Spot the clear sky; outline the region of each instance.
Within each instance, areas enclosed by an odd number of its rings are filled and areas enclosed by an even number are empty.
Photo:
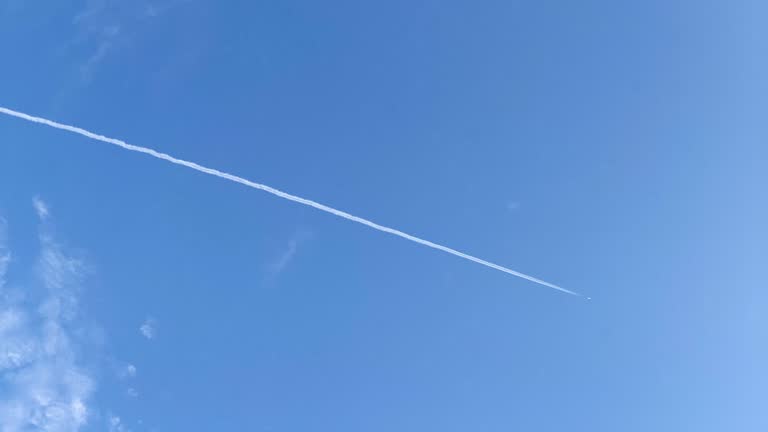
[[[3,116],[0,120],[0,432],[43,431],[496,432],[517,431],[768,431],[768,290],[768,126],[768,9],[762,1],[393,1],[309,0],[220,2],[210,0],[54,1],[0,0],[0,105],[68,123],[249,178],[409,232],[591,296],[588,302],[245,187],[84,138]]]

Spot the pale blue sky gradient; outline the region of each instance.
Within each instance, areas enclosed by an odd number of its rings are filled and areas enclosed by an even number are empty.
[[[62,323],[70,336],[72,361],[93,380],[86,431],[106,431],[113,416],[131,431],[241,430],[248,431],[682,431],[765,431],[768,425],[767,327],[768,185],[768,60],[768,8],[759,1],[571,2],[562,1],[220,2],[215,1],[57,2],[0,1],[0,105],[92,130],[264,183],[418,235],[593,297],[590,303],[259,192],[83,138],[6,117],[0,118],[0,216],[8,222],[6,248],[12,252],[2,306],[36,316],[35,302],[42,294],[40,257],[54,246],[37,240],[48,235],[64,257],[77,257],[85,267],[77,284],[78,318]],[[0,400],[16,400],[13,371],[0,369]],[[41,223],[32,205],[35,196],[47,205],[50,216]],[[10,292],[28,292],[24,301],[6,299]],[[155,333],[148,339],[139,328],[149,321]]]

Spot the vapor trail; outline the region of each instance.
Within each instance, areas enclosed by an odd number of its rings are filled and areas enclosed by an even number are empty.
[[[235,182],[252,188],[261,190],[285,199],[318,209],[345,219],[365,225],[374,229],[400,237],[425,246],[442,251],[491,268],[571,295],[582,296],[577,293],[536,278],[450,248],[368,220],[308,199],[293,195],[265,185],[214,169],[205,167],[195,163],[177,158],[148,148],[132,145],[120,140],[103,136],[78,127],[64,124],[5,108],[0,106],[0,113],[47,126],[81,135],[91,139],[115,145],[128,150],[141,153],[201,172]]]

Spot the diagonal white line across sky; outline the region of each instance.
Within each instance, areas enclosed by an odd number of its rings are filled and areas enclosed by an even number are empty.
[[[148,148],[129,144],[121,140],[100,135],[81,128],[30,115],[0,106],[0,113],[32,122],[81,135],[91,139],[114,145],[124,149],[145,154],[210,175],[238,183],[248,187],[264,191],[284,199],[303,204],[345,219],[365,225],[376,230],[397,236],[405,239],[485,266],[568,294],[581,297],[581,294],[566,289],[556,285],[502,266],[459,251],[368,220],[311,200],[287,193],[263,184],[257,183],[238,176],[200,165],[196,163],[176,158],[167,154]]]

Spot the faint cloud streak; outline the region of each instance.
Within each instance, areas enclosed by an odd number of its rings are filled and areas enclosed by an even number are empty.
[[[157,334],[156,325],[156,321],[152,318],[147,318],[142,324],[139,328],[140,333],[149,340],[151,340],[155,338]]]
[[[40,235],[41,255],[38,261],[37,272],[45,292],[38,306],[6,296],[0,298],[0,382],[5,394],[0,404],[0,428],[3,432],[46,431],[78,431],[86,425],[91,414],[90,401],[96,384],[92,373],[81,365],[79,354],[78,335],[81,329],[77,322],[77,295],[82,273],[78,260],[70,258],[63,248],[49,237]],[[4,239],[0,238],[0,249],[6,249]],[[6,269],[2,268],[0,272],[0,281],[4,276]],[[0,283],[0,289],[4,289],[4,284]]]
[[[506,203],[506,207],[507,211],[511,212],[515,212],[521,208],[521,203],[520,203],[516,201],[510,201]]]
[[[122,421],[121,418],[113,415],[108,417],[108,432],[131,432],[125,425]]]
[[[127,364],[127,365],[123,367],[119,370],[117,374],[120,379],[128,379],[136,377],[137,373],[137,369],[134,365],[130,364]]]
[[[33,198],[33,206],[38,216],[41,221],[45,221],[50,216],[50,212],[49,207],[38,195]]]
[[[2,290],[5,284],[5,275],[6,275],[8,266],[11,260],[11,254],[10,250],[7,246],[7,223],[4,218],[0,217],[0,290]]]
[[[165,14],[176,7],[189,2],[189,0],[172,0],[151,2],[146,0],[142,0],[127,2],[116,2],[105,0],[91,0],[72,20],[72,24],[77,27],[79,35],[69,42],[68,51],[75,47],[88,53],[86,58],[80,65],[80,74],[83,81],[87,83],[92,79],[97,68],[110,54],[122,48],[128,47],[135,42],[146,29],[147,23]]]
[[[298,230],[289,241],[287,246],[283,253],[270,265],[271,272],[276,275],[282,273],[294,259],[301,244],[302,244],[312,236],[310,231]]]

